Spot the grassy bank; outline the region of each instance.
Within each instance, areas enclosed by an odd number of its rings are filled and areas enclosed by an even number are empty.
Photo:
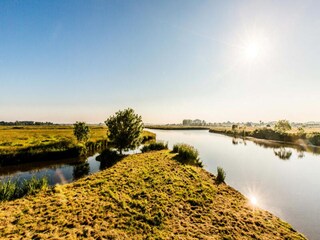
[[[277,132],[273,128],[261,127],[240,127],[236,129],[232,129],[231,127],[216,127],[209,130],[210,132],[215,133],[222,134],[234,137],[244,137],[242,138],[250,137],[254,138],[261,139],[276,141],[280,142],[291,143],[301,145],[309,145],[320,146],[320,132],[314,132],[318,129],[310,128],[311,129],[306,128],[304,132],[301,132],[297,129],[293,129],[287,132],[283,133]]]
[[[0,127],[0,165],[17,164],[17,163],[59,159],[66,158],[76,157],[97,151],[97,150],[104,149],[107,145],[107,128],[104,126],[90,126],[90,138],[86,144],[79,144],[73,134],[73,126],[63,126],[56,125],[52,126],[20,126]],[[143,140],[147,141],[155,138],[156,135],[145,130],[142,135]]]
[[[103,171],[66,185],[56,186],[54,190],[42,192],[34,196],[30,196],[9,202],[0,203],[0,238],[57,239],[145,239],[149,237],[153,239],[243,239],[304,239],[304,237],[295,231],[291,226],[268,212],[255,208],[238,192],[225,184],[217,185],[212,175],[200,168],[181,164],[174,160],[175,155],[166,150],[128,156],[109,168]]]

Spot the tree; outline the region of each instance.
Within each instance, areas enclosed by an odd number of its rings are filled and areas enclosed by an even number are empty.
[[[238,125],[237,124],[233,124],[232,126],[232,130],[235,131],[238,129]]]
[[[140,136],[144,127],[141,116],[135,114],[133,109],[129,108],[122,111],[119,111],[114,115],[108,118],[105,122],[108,128],[108,137],[113,146],[118,149],[121,155],[123,151],[130,150],[134,150],[141,144],[141,140]]]
[[[291,126],[289,122],[290,121],[284,120],[280,120],[275,124],[274,128],[275,130],[281,133],[285,133],[287,131],[291,130]]]
[[[298,135],[301,137],[305,136],[305,131],[303,127],[298,127],[297,131],[298,129]]]
[[[78,141],[81,142],[86,142],[89,138],[90,129],[89,128],[86,124],[85,122],[76,122],[74,125],[74,134]]]

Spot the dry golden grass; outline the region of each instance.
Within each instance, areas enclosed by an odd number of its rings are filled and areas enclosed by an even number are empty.
[[[289,225],[268,212],[250,206],[246,198],[238,192],[225,184],[216,185],[213,176],[201,168],[183,165],[172,159],[175,155],[166,150],[153,152],[128,156],[108,169],[67,185],[57,186],[53,190],[10,202],[0,203],[0,238],[7,239],[269,239],[306,239]]]

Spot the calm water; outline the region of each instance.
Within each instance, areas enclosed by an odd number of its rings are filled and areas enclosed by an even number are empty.
[[[0,181],[5,181],[9,178],[13,180],[21,181],[25,179],[29,179],[33,177],[39,178],[44,176],[47,177],[50,185],[63,184],[71,182],[85,176],[99,171],[104,169],[108,167],[105,162],[96,161],[96,157],[100,154],[96,154],[85,159],[74,158],[72,159],[63,159],[56,161],[43,162],[39,162],[23,164],[12,166],[4,166],[0,167]],[[134,151],[130,151],[124,152],[124,154],[139,153],[139,149]]]
[[[310,239],[320,239],[320,161],[319,148],[315,149],[309,148],[307,153],[300,148],[278,144],[255,143],[251,141],[245,141],[221,135],[210,133],[206,130],[150,130],[157,134],[157,139],[167,141],[170,147],[176,143],[187,143],[193,145],[199,150],[201,158],[205,165],[205,169],[215,174],[217,166],[223,167],[227,174],[226,182],[249,198],[256,198],[258,206],[271,212],[293,225],[295,229],[303,233]],[[8,167],[0,167],[0,181],[8,177],[22,179],[30,178],[34,175],[38,177],[47,176],[51,185],[58,183],[66,183],[106,168],[104,164],[96,160],[97,154],[82,161],[78,159],[65,159],[48,163],[34,163]]]
[[[200,156],[205,165],[205,169],[215,174],[217,166],[223,167],[227,174],[226,181],[227,183],[248,197],[249,199],[256,198],[258,206],[271,212],[293,225],[294,228],[303,233],[310,239],[320,239],[320,155],[315,153],[320,149],[316,149],[312,152],[305,152],[301,149],[283,145],[259,144],[249,141],[245,141],[218,134],[210,133],[205,130],[150,130],[156,134],[158,140],[168,141],[170,148],[175,143],[187,143],[193,145],[199,150]]]
[[[8,166],[0,167],[0,181],[8,178],[21,180],[30,178],[35,175],[38,178],[44,176],[48,178],[50,185],[68,183],[87,175],[98,171],[103,169],[103,163],[101,167],[101,163],[95,159],[98,154],[95,155],[83,160],[77,159],[65,159],[57,161],[52,161],[44,163],[33,163],[23,164],[15,166]]]

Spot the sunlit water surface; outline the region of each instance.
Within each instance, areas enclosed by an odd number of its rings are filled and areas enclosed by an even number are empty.
[[[256,205],[273,213],[291,224],[294,228],[303,233],[310,239],[320,239],[320,155],[310,152],[304,152],[289,146],[281,145],[263,144],[259,145],[251,141],[245,141],[218,134],[210,133],[206,130],[149,130],[157,134],[157,139],[167,141],[171,149],[174,143],[189,143],[198,149],[206,170],[215,174],[217,166],[221,166],[227,173],[226,182],[249,198],[252,204]],[[48,176],[50,186],[59,183],[68,183],[87,175],[105,169],[106,165],[96,160],[97,154],[84,160],[74,159],[64,159],[57,161],[24,164],[16,166],[0,167],[0,181],[9,177],[22,180],[34,177]]]
[[[168,141],[170,148],[175,143],[187,143],[192,145],[198,149],[205,169],[216,175],[217,166],[221,166],[227,173],[226,182],[249,198],[252,203],[273,213],[291,224],[294,228],[303,233],[310,239],[320,239],[320,155],[310,152],[304,152],[289,146],[258,145],[251,141],[245,141],[218,134],[210,133],[206,130],[150,130],[156,134],[158,140]]]

